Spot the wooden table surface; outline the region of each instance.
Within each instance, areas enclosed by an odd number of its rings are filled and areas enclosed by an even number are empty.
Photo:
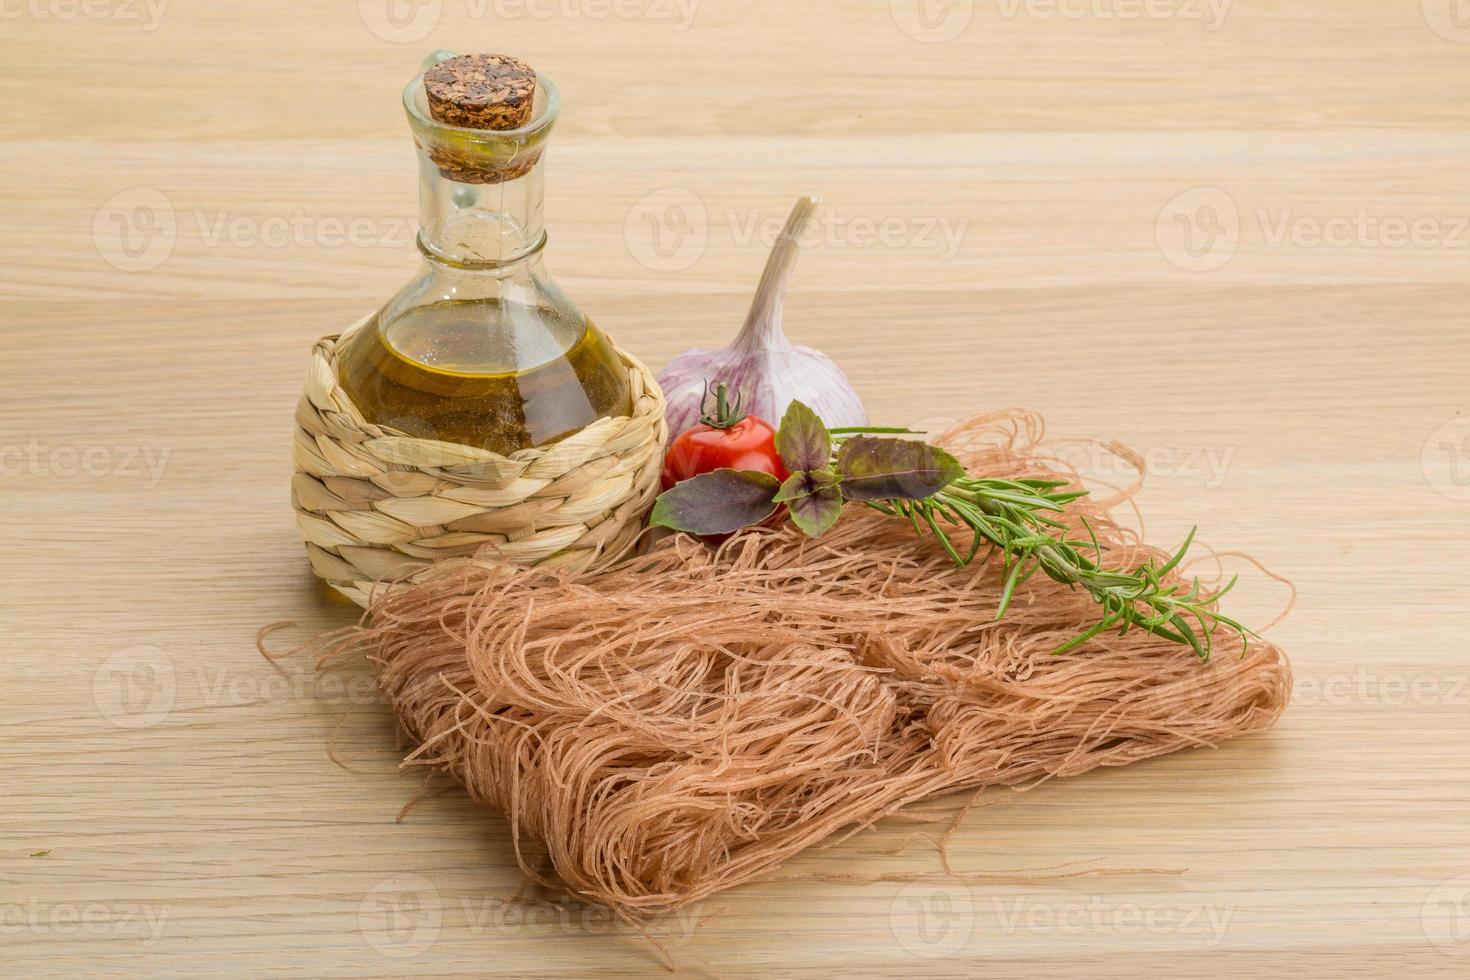
[[[950,857],[959,869],[1004,871],[1073,862],[1188,869],[1185,875],[1018,883],[766,884],[737,889],[659,928],[680,971],[694,976],[847,976],[1462,975],[1470,966],[1470,655],[1466,641],[1470,454],[1466,304],[1470,254],[1470,14],[1463,0],[986,0],[797,3],[760,0],[449,0],[220,4],[194,0],[15,0],[1,4],[0,231],[0,517],[7,532],[0,606],[0,973],[647,975],[663,969],[650,944],[594,908],[504,905],[518,881],[505,827],[449,787],[394,823],[419,778],[398,772],[392,724],[365,671],[324,681],[303,661],[275,670],[255,652],[255,630],[283,618],[280,647],[352,618],[310,578],[288,506],[290,422],[311,342],[369,311],[412,273],[416,172],[398,91],[435,46],[516,52],[560,83],[566,101],[547,180],[551,271],[613,335],[652,362],[729,337],[741,320],[775,223],[800,192],[825,195],[821,233],[797,273],[787,315],[793,338],[839,355],[876,417],[905,424],[1016,404],[1044,412],[1055,435],[1117,438],[1144,452],[1153,474],[1141,498],[1152,537],[1174,543],[1195,522],[1212,546],[1248,551],[1300,587],[1296,611],[1271,634],[1293,655],[1297,699],[1271,734],[991,799],[961,822]],[[938,858],[912,825],[895,823],[794,863],[799,872],[935,870]],[[1283,587],[1254,573],[1231,608],[1260,623],[1283,605]]]

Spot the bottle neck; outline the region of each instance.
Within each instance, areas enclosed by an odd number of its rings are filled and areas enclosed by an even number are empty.
[[[539,158],[521,173],[496,182],[461,182],[445,175],[439,164],[421,152],[420,213],[419,248],[430,261],[460,269],[495,272],[538,256],[546,240],[544,221],[544,157]]]

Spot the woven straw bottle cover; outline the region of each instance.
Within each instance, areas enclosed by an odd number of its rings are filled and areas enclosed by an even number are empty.
[[[322,337],[314,347],[306,385],[297,410],[292,500],[313,572],[354,601],[364,605],[378,584],[409,579],[438,560],[474,554],[519,565],[596,570],[618,559],[633,546],[658,489],[658,475],[667,434],[662,393],[648,368],[625,351],[617,351],[630,378],[631,415],[600,419],[555,443],[502,455],[486,449],[418,437],[366,419],[339,382],[337,359],[347,337],[376,318],[370,316],[339,336]],[[428,176],[462,185],[515,181],[534,169],[556,110],[556,88],[518,60],[497,55],[439,56],[433,56],[405,94],[405,103]],[[542,118],[532,118],[539,99]]]

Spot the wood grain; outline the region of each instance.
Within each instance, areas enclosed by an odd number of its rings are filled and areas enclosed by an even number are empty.
[[[6,973],[647,975],[662,970],[653,946],[595,909],[505,906],[519,879],[505,828],[446,787],[394,823],[419,781],[397,772],[393,729],[364,672],[321,678],[299,657],[272,668],[253,649],[259,626],[293,620],[270,641],[281,649],[351,617],[310,579],[287,506],[290,416],[312,341],[368,311],[411,272],[415,174],[397,91],[432,47],[507,50],[556,78],[566,101],[548,181],[552,271],[611,334],[656,365],[683,348],[718,344],[738,325],[764,256],[763,229],[805,191],[825,195],[825,224],[798,272],[787,314],[793,337],[840,355],[876,417],[907,423],[1011,404],[1042,410],[1055,434],[1119,439],[1145,452],[1154,473],[1141,498],[1152,537],[1174,542],[1195,522],[1214,547],[1251,552],[1301,589],[1295,612],[1275,631],[1298,671],[1297,702],[1269,736],[991,798],[961,822],[950,851],[955,868],[997,872],[1062,864],[1187,869],[1186,874],[1035,882],[779,883],[737,889],[662,931],[680,971],[696,976],[827,975],[1041,976],[1462,974],[1470,956],[1470,652],[1465,641],[1470,465],[1464,299],[1470,249],[1466,106],[1470,46],[1449,2],[1249,2],[1083,0],[918,4],[705,0],[701,3],[536,0],[386,4],[211,3],[37,0],[2,11],[0,226],[0,516],[7,530],[0,655],[8,671],[0,741],[0,918]],[[933,826],[895,821],[794,865],[801,873],[934,870]],[[1282,606],[1283,588],[1251,573],[1234,608],[1260,622]]]

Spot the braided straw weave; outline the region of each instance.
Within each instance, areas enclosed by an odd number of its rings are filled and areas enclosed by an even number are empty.
[[[292,501],[314,573],[359,605],[365,605],[375,582],[402,579],[438,559],[472,553],[485,546],[494,557],[520,565],[596,570],[618,560],[633,545],[658,489],[659,470],[667,434],[664,395],[646,365],[620,350],[630,374],[635,407],[633,417],[603,418],[558,443],[505,456],[473,447],[411,437],[398,430],[368,423],[338,384],[335,357],[339,336],[319,339],[296,417]]]

